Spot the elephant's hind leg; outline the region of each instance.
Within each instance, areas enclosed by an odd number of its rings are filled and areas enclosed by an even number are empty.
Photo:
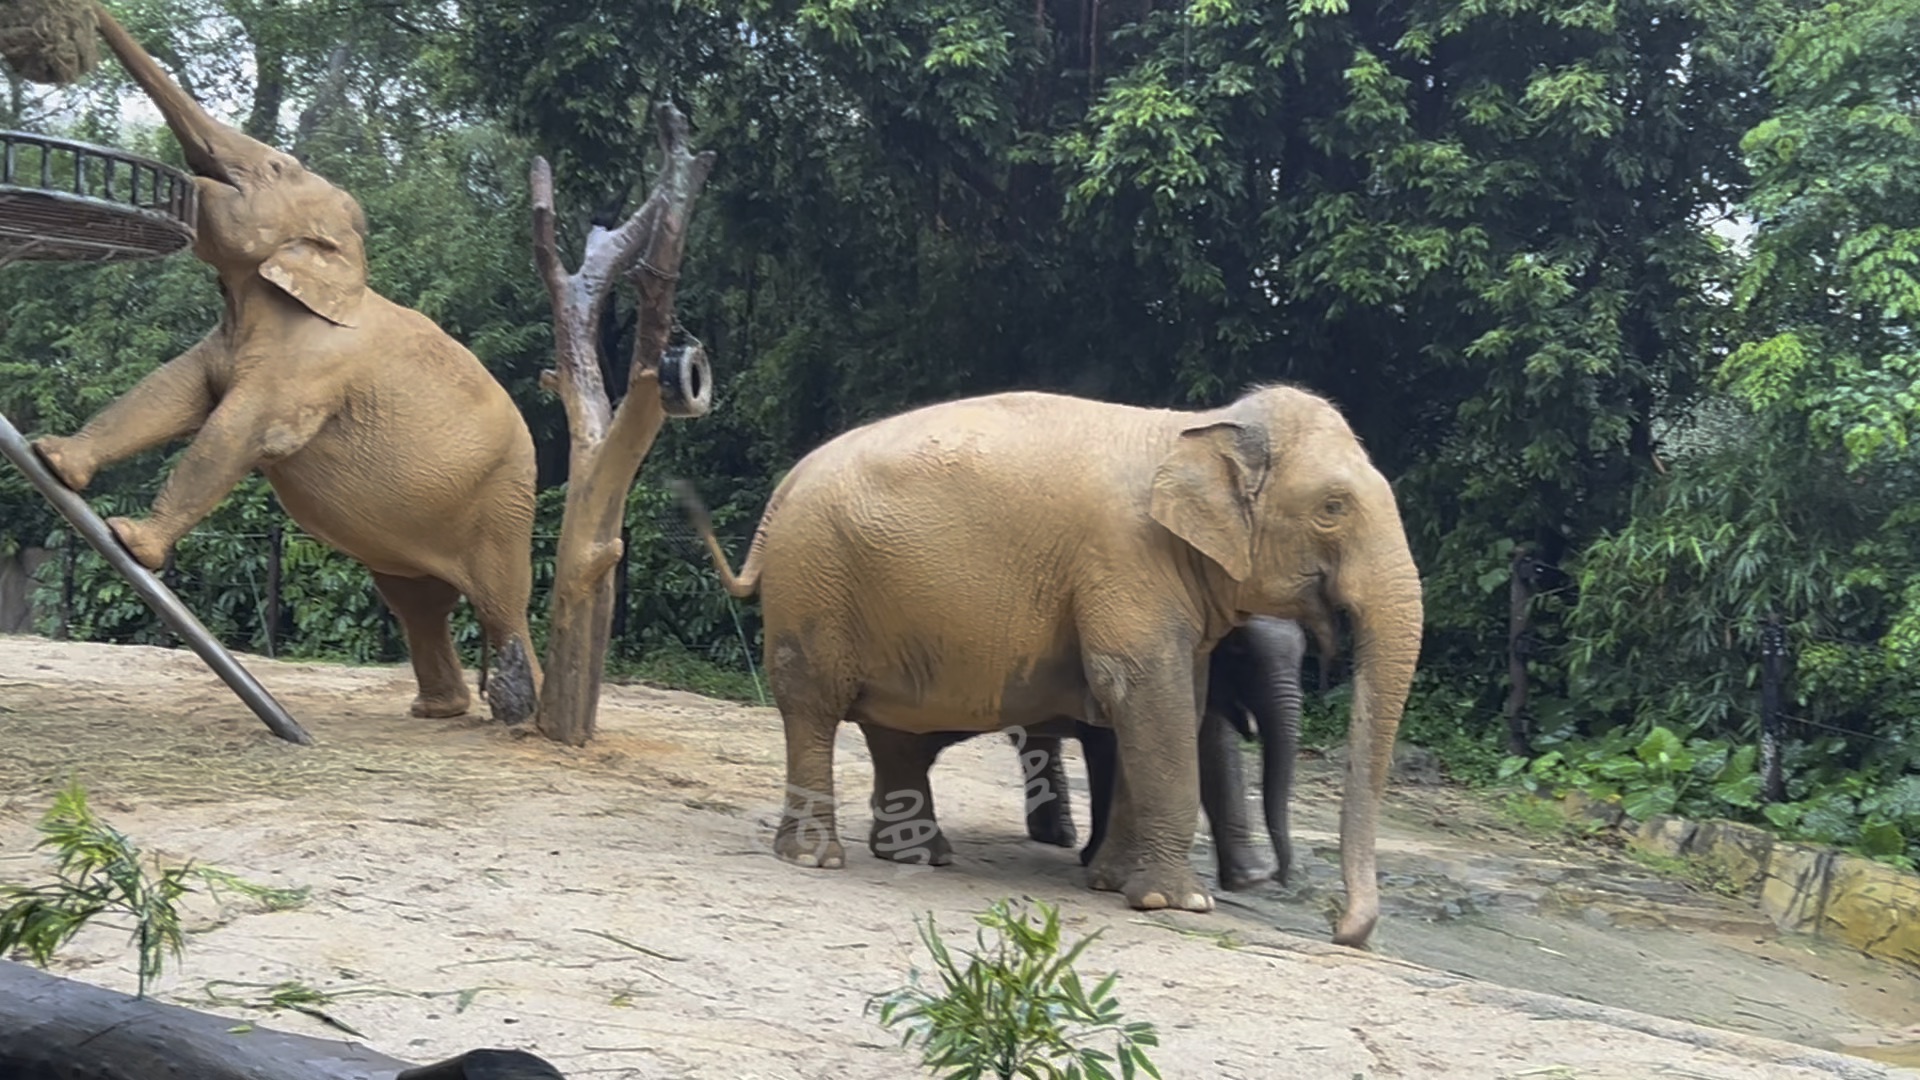
[[[876,859],[941,866],[952,862],[952,848],[937,824],[929,773],[939,751],[947,744],[940,737],[904,733],[862,721],[861,726],[874,767],[874,787],[870,802],[873,818],[868,845]]]
[[[376,589],[404,627],[419,692],[409,710],[415,717],[434,718],[458,716],[467,712],[471,700],[451,637],[450,616],[461,595],[456,587],[433,577],[409,578],[373,573]]]
[[[532,526],[529,518],[522,533],[518,522],[492,536],[478,534],[468,552],[457,584],[472,606],[488,646],[498,662],[485,687],[485,697],[494,720],[510,726],[530,721],[536,712],[543,674],[530,638],[527,615],[532,585],[531,557],[526,540]]]
[[[786,787],[782,817],[774,842],[775,856],[794,865],[827,869],[845,868],[845,853],[837,832],[833,770],[835,737],[840,724],[849,718],[859,688],[851,678],[816,661],[814,655],[829,657],[846,654],[843,647],[837,652],[825,633],[816,631],[804,649],[792,636],[770,628],[767,669],[769,681],[782,716],[787,757]]]

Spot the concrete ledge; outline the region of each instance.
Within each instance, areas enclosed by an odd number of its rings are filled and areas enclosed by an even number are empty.
[[[1785,841],[1753,825],[1719,819],[1696,822],[1669,816],[1657,816],[1640,823],[1618,820],[1632,847],[1658,856],[1687,859],[1712,868],[1756,902],[1760,910],[1782,931],[1808,934],[1849,945],[1868,955],[1920,968],[1920,876],[1830,847]],[[1561,803],[1569,819],[1605,821],[1611,816],[1589,797],[1574,792]]]

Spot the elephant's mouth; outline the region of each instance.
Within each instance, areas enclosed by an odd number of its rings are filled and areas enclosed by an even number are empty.
[[[204,162],[193,160],[199,155],[189,155],[189,166],[194,175],[198,178],[218,183],[225,187],[237,189],[238,185],[232,172],[215,159],[209,158]]]

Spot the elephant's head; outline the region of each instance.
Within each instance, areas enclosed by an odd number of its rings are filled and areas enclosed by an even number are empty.
[[[1355,657],[1349,763],[1342,806],[1342,863],[1349,901],[1334,940],[1357,945],[1368,939],[1379,912],[1373,848],[1378,806],[1389,776],[1393,746],[1419,652],[1423,626],[1422,590],[1392,490],[1339,412],[1326,400],[1293,387],[1263,387],[1199,418],[1183,431],[1155,473],[1149,511],[1157,521],[1220,566],[1232,583],[1227,600],[1240,614],[1295,618],[1320,633],[1336,611],[1345,611],[1352,630]]]
[[[215,267],[230,287],[252,274],[264,279],[317,315],[336,324],[353,326],[355,309],[366,291],[365,215],[354,198],[304,167],[297,159],[210,117],[105,10],[95,5],[101,34],[126,70],[156,104],[181,145],[198,190],[198,225],[194,254]]]

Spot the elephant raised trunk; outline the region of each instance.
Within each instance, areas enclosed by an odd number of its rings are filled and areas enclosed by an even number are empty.
[[[198,175],[235,186],[237,165],[261,160],[277,152],[213,118],[175,82],[102,6],[94,5],[101,35],[127,72],[155,103],[182,147],[188,166]]]
[[[1379,917],[1379,896],[1374,852],[1379,806],[1390,776],[1395,740],[1419,654],[1424,614],[1420,579],[1396,519],[1392,527],[1375,530],[1372,557],[1359,559],[1349,570],[1361,578],[1340,591],[1351,620],[1354,643],[1353,699],[1340,826],[1343,877],[1349,901],[1334,934],[1335,943],[1357,946],[1366,942]]]

